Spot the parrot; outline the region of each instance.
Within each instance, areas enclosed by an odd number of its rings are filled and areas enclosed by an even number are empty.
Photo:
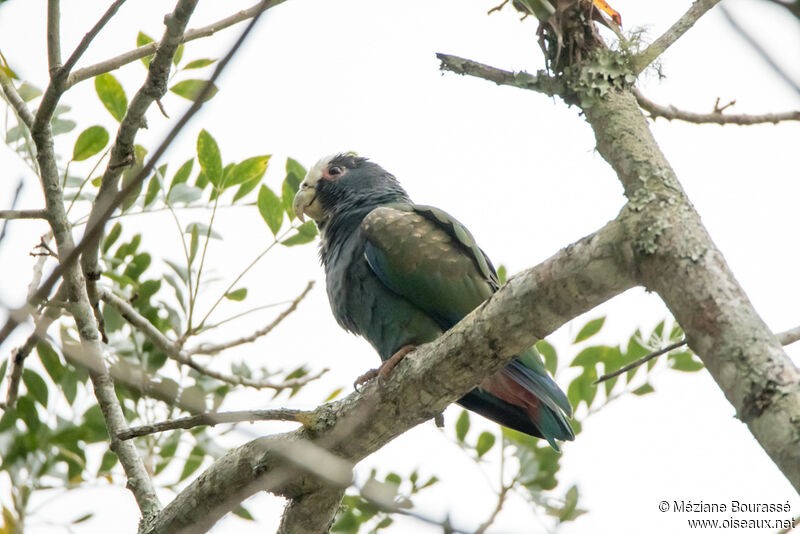
[[[334,317],[341,327],[366,339],[377,351],[383,363],[379,369],[365,375],[356,382],[361,383],[377,375],[386,380],[395,365],[416,346],[433,341],[453,326],[500,288],[494,266],[467,229],[453,217],[436,207],[414,204],[396,178],[371,160],[351,153],[339,153],[322,158],[308,170],[293,200],[293,211],[303,223],[306,216],[315,221],[320,233],[319,256],[325,272],[327,293]],[[558,441],[574,440],[574,433],[567,419],[573,414],[566,396],[548,373],[537,350],[533,347],[522,352],[502,370],[487,378],[457,401],[459,405],[511,429],[546,440],[554,449],[559,450]]]

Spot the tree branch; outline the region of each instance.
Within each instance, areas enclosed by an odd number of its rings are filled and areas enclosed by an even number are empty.
[[[51,76],[61,67],[60,30],[60,0],[48,0],[47,21],[47,48],[49,72]]]
[[[312,279],[307,285],[303,292],[290,303],[289,307],[276,317],[270,324],[263,328],[258,330],[252,334],[241,338],[224,343],[214,345],[212,344],[202,344],[185,352],[189,356],[196,354],[212,355],[233,347],[244,344],[253,342],[260,337],[267,335],[287,317],[294,312],[299,304],[310,291],[313,287],[315,282]]]
[[[687,344],[687,340],[685,339],[667,346],[657,351],[651,353],[613,372],[600,376],[594,383],[595,385],[606,381],[622,374],[630,370],[640,366],[654,358],[662,355]],[[800,325],[796,328],[777,334],[776,337],[780,343],[784,346],[788,345],[800,340]]]
[[[83,38],[66,62],[63,67],[66,72],[70,72],[79,59],[99,32],[116,13],[119,8],[126,0],[116,0],[107,10],[101,18]],[[69,88],[69,84],[67,82],[65,90]]]
[[[632,286],[634,274],[629,263],[633,253],[623,244],[627,221],[612,221],[598,232],[561,251],[541,265],[515,276],[498,292],[435,342],[421,346],[396,366],[391,380],[380,387],[373,383],[342,400],[320,406],[301,429],[288,433],[255,440],[230,452],[216,462],[169,504],[147,532],[151,534],[201,532],[251,494],[264,489],[289,498],[292,524],[297,526],[334,513],[339,502],[332,498],[324,499],[324,505],[310,496],[331,486],[320,481],[319,474],[309,473],[314,465],[287,459],[284,452],[306,443],[328,443],[325,449],[345,462],[357,462],[403,432],[439,413],[489,375],[504,367],[515,355],[569,320]],[[628,213],[624,219],[635,220],[641,215]],[[368,416],[364,415],[365,406],[369,406]],[[317,458],[316,465],[326,465]]]
[[[641,108],[648,112],[650,118],[654,119],[660,117],[670,120],[676,119],[699,124],[710,123],[724,125],[728,124],[747,125],[770,123],[776,124],[782,121],[800,121],[800,110],[786,112],[755,115],[745,114],[723,114],[721,110],[716,109],[710,113],[702,114],[681,110],[673,106],[662,106],[646,98],[638,89],[634,89],[634,93]]]
[[[707,12],[717,4],[721,0],[696,0],[685,14],[662,35],[646,48],[645,50],[631,58],[631,65],[635,75],[639,74],[651,63],[664,52],[687,31]]]
[[[470,60],[447,54],[437,53],[437,58],[441,61],[440,70],[447,71],[462,75],[470,75],[492,81],[499,85],[507,85],[543,93],[550,96],[564,94],[563,84],[555,78],[548,75],[545,71],[541,70],[534,75],[524,72],[510,72]]]
[[[136,189],[153,170],[158,161],[184,126],[204,104],[205,98],[213,85],[252,29],[260,15],[256,15],[225,56],[218,63],[213,73],[190,107],[176,123],[136,176],[121,189],[98,217],[96,224],[87,224],[84,234],[80,242],[67,252],[60,254],[61,261],[54,270],[31,297],[30,301],[40,301],[47,298],[56,282],[77,259],[80,254],[93,243],[97,243],[105,225],[105,221],[112,215],[114,210]],[[34,132],[39,128],[40,143],[50,143],[49,149],[41,160],[48,164],[48,169],[40,169],[42,173],[58,174],[55,165],[49,119],[55,106],[52,95],[54,84],[50,83],[34,120]],[[8,318],[0,331],[0,346],[32,310],[29,303],[21,308],[10,312]],[[46,107],[50,108],[49,113],[42,110]]]
[[[108,290],[101,290],[99,294],[100,298],[113,307],[132,325],[144,334],[147,338],[170,358],[179,363],[188,366],[202,374],[233,385],[240,385],[260,389],[271,389],[279,391],[289,388],[299,387],[317,379],[327,372],[327,368],[317,373],[298,378],[276,383],[268,380],[258,380],[241,376],[229,375],[215,371],[195,361],[190,354],[182,350],[176,342],[169,339],[128,303]]]
[[[14,110],[22,122],[30,130],[32,129],[34,121],[34,116],[28,108],[24,101],[19,95],[11,80],[7,76],[0,68],[0,85],[7,100]]]
[[[0,210],[0,219],[46,219],[47,215],[46,210]]]
[[[154,101],[163,97],[167,90],[167,83],[174,55],[179,45],[189,19],[195,8],[198,0],[179,0],[173,12],[165,17],[165,29],[155,54],[149,65],[147,78],[132,99],[120,124],[98,192],[95,198],[87,222],[87,229],[97,225],[103,227],[107,218],[103,214],[118,194],[119,179],[124,169],[129,166],[134,158],[134,141],[138,132],[146,123],[144,117],[147,110]],[[102,272],[98,259],[101,231],[96,238],[88,243],[81,257],[81,265],[86,276],[89,299],[99,320],[98,298],[96,284]]]
[[[597,99],[584,112],[595,133],[598,151],[613,167],[622,183],[629,202],[625,209],[644,214],[638,226],[631,229],[640,282],[647,288],[659,294],[685,332],[691,348],[699,356],[734,408],[767,453],[795,487],[800,490],[800,450],[797,446],[797,437],[800,433],[800,373],[783,351],[776,337],[761,320],[705,229],[668,163],[654,140],[634,95],[628,91],[611,91],[604,99]]]
[[[178,419],[130,428],[118,435],[119,439],[125,440],[165,431],[179,429],[187,429],[199,426],[213,426],[224,423],[250,422],[272,420],[298,422],[302,422],[304,418],[310,416],[313,412],[291,409],[274,409],[270,410],[236,411],[226,412],[208,412]]]
[[[96,76],[114,70],[134,61],[155,54],[158,47],[158,43],[149,43],[115,57],[87,67],[77,70],[68,77],[67,87]],[[287,0],[272,0],[266,3],[262,2],[242,11],[203,27],[186,31],[179,42],[183,43],[209,36],[221,30],[254,17],[264,11],[282,3]]]

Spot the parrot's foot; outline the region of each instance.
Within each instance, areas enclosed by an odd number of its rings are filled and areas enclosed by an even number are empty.
[[[402,346],[394,355],[392,355],[388,360],[384,361],[380,367],[376,369],[371,369],[364,374],[357,378],[353,385],[355,390],[358,391],[359,387],[371,380],[377,377],[383,382],[387,381],[397,364],[409,353],[416,349],[416,345],[409,345]]]

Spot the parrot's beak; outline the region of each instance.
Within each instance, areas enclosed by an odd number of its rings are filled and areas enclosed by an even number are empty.
[[[303,186],[297,193],[294,198],[293,205],[293,210],[301,222],[305,222],[305,215],[316,221],[320,221],[325,217],[320,203],[317,199],[317,190],[313,187]]]

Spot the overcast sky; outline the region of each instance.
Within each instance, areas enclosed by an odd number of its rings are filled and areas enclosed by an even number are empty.
[[[226,163],[262,153],[275,155],[266,183],[279,187],[285,156],[292,156],[308,167],[324,154],[351,149],[376,161],[398,177],[415,201],[443,208],[463,222],[494,261],[514,273],[534,265],[615,217],[625,200],[614,173],[594,149],[592,131],[576,109],[542,95],[439,72],[434,52],[447,52],[508,69],[533,71],[543,67],[533,19],[522,22],[510,7],[486,17],[495,2],[411,1],[407,2],[292,0],[268,12],[220,81],[220,92],[192,122],[165,159],[172,170],[192,155],[198,130],[205,127],[218,141]],[[576,442],[565,444],[558,494],[578,482],[586,515],[561,530],[566,534],[589,532],[684,532],[686,516],[657,511],[659,500],[792,502],[792,517],[800,513],[797,494],[748,432],[706,371],[692,375],[665,371],[652,378],[657,394],[620,400],[590,419]],[[653,125],[654,134],[715,241],[764,320],[777,332],[799,325],[800,281],[798,123],[744,127],[700,126],[660,120]],[[313,278],[319,283],[297,312],[268,338],[223,357],[289,368],[307,361],[312,369],[333,368],[298,399],[271,401],[268,394],[248,392],[227,408],[311,407],[337,387],[344,386],[379,361],[367,342],[340,331],[330,313],[314,246],[270,253],[244,280],[250,304],[291,299]],[[734,111],[757,113],[800,109],[799,96],[779,80],[717,12],[710,13],[661,58],[662,79],[650,70],[639,85],[655,101],[699,112],[712,111],[715,99],[736,100]],[[357,467],[360,479],[374,466],[381,472],[437,474],[445,480],[416,499],[418,511],[440,519],[447,512],[456,526],[474,529],[494,508],[495,467],[487,462],[488,479],[451,444],[452,427],[441,432],[428,422],[402,436]],[[0,49],[21,78],[45,86],[44,1],[12,0],[0,8]],[[565,360],[577,351],[568,342],[588,318],[609,315],[598,341],[620,344],[637,328],[648,330],[669,314],[657,297],[637,288],[563,327],[550,338]],[[77,533],[105,532],[112,523],[120,533],[136,532],[137,510],[128,491],[101,486],[56,500],[42,508],[51,520],[75,517],[90,508],[96,517],[74,528]],[[779,8],[754,0],[724,2],[794,78],[800,80],[800,25]],[[253,208],[224,211],[217,222],[226,240],[210,244],[211,262],[220,277],[238,270],[268,244],[269,232]],[[129,0],[80,61],[81,67],[134,47],[137,30],[160,37],[166,1]],[[27,254],[44,230],[42,224],[16,221],[1,246],[0,303],[20,304],[32,263]],[[647,41],[655,38],[682,14],[691,3],[620,0],[611,5],[621,12],[626,29],[645,27]],[[39,208],[43,201],[35,179],[9,150],[0,146],[0,203],[4,209],[19,178],[26,186],[19,208]],[[62,1],[63,50],[70,51],[102,12],[107,1]],[[261,494],[248,505],[259,523],[226,518],[213,532],[271,532],[277,524],[283,502]],[[115,123],[94,97],[93,83],[85,81],[64,97],[80,128],[99,123],[112,130]],[[176,259],[177,236],[161,230],[168,221],[154,214],[134,221],[148,249]],[[543,531],[521,500],[514,498],[490,532],[518,534]],[[191,58],[222,56],[241,27],[187,45],[185,55]],[[198,27],[249,6],[249,2],[201,2],[189,26]],[[170,123],[153,107],[137,142],[154,148]],[[146,75],[138,61],[114,73],[131,97]],[[258,434],[290,427],[264,424],[225,437],[230,447]],[[171,94],[163,100],[170,117],[179,117],[187,102]],[[238,323],[236,332],[247,333],[272,318],[268,313]],[[75,135],[58,138],[57,152],[70,155]],[[60,528],[31,523],[28,533],[61,532]],[[407,519],[404,531],[439,532]],[[564,389],[574,372],[564,368],[557,379]],[[450,408],[444,416],[451,427],[459,410]],[[208,215],[182,214],[184,224]],[[785,519],[770,513],[745,518]],[[90,166],[74,165],[75,172],[88,173]],[[787,349],[798,362],[800,346]]]

